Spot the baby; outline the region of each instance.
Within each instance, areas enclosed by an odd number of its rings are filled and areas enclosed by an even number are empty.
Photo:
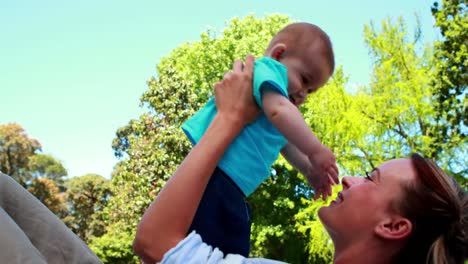
[[[316,91],[325,84],[334,71],[334,55],[329,37],[317,26],[307,23],[295,23],[287,26],[274,36],[265,52],[265,56],[254,63],[253,91],[256,102],[263,111],[255,121],[247,126],[231,144],[211,177],[189,231],[194,230],[201,235],[207,244],[217,247],[225,253],[233,253],[248,256],[250,248],[250,227],[251,223],[250,210],[245,200],[270,174],[272,165],[280,153],[300,172],[304,175],[315,192],[315,199],[322,195],[323,199],[331,194],[331,184],[338,182],[338,170],[333,153],[321,143],[307,125],[298,107],[305,102],[308,94]],[[211,122],[217,110],[213,98],[181,127],[193,144],[198,142]]]

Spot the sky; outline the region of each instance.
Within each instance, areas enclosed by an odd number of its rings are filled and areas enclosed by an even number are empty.
[[[333,43],[337,65],[342,65],[346,74],[350,75],[350,84],[363,86],[369,82],[370,62],[367,50],[363,42],[363,27],[372,20],[378,24],[385,18],[403,17],[412,31],[416,23],[415,13],[420,17],[424,42],[432,42],[437,39],[437,30],[433,27],[434,21],[430,11],[433,1],[383,0],[314,1],[310,0],[260,0],[250,1],[190,0],[154,1],[86,0],[74,1],[52,0],[16,0],[0,2],[0,125],[15,122],[21,125],[31,137],[42,143],[42,153],[49,154],[62,162],[71,177],[94,173],[109,178],[116,162],[111,146],[116,130],[147,111],[139,105],[139,98],[147,88],[146,81],[157,74],[155,67],[161,58],[169,55],[170,51],[185,42],[198,41],[200,34],[210,26],[220,30],[225,26],[225,22],[234,17],[243,18],[251,13],[260,18],[273,13],[285,14],[294,20],[317,24],[329,34]]]

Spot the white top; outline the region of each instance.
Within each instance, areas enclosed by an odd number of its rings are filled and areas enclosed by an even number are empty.
[[[160,264],[177,264],[181,263],[188,264],[285,264],[285,262],[271,260],[259,258],[246,258],[240,255],[234,254],[227,254],[225,258],[224,255],[218,248],[213,248],[202,241],[202,237],[193,230],[185,239],[181,241],[173,248],[166,252]]]

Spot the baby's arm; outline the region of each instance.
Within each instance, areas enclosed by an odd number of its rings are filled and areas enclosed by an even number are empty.
[[[326,189],[324,185],[329,183],[328,174],[334,182],[338,182],[338,170],[335,161],[335,157],[332,152],[321,143],[308,126],[299,110],[288,99],[277,92],[265,89],[262,94],[262,99],[263,109],[267,117],[274,126],[284,135],[288,142],[295,146],[298,150],[304,154],[310,162],[314,172],[317,177],[321,178],[322,186]],[[325,192],[325,190],[315,190],[319,192]],[[297,168],[301,170],[304,168]],[[297,155],[295,157],[301,157]]]
[[[320,149],[321,143],[308,126],[298,108],[294,105],[284,96],[277,92],[268,89],[264,89],[262,96],[263,109],[268,119],[282,134],[289,142],[298,147],[301,152],[305,154],[310,158],[318,154]]]
[[[330,184],[337,183],[330,177],[328,183],[325,178],[321,177],[321,175],[317,174],[320,170],[315,169],[313,165],[310,161],[308,157],[304,154],[295,146],[291,143],[287,143],[283,148],[281,152],[284,158],[298,171],[305,176],[310,186],[314,189],[315,193],[314,198],[317,199],[321,194],[324,201],[329,194],[330,196],[332,192]]]
[[[281,149],[281,153],[286,160],[297,170],[302,174],[306,176],[310,168],[311,164],[307,156],[304,154],[295,146],[291,143],[289,142]]]

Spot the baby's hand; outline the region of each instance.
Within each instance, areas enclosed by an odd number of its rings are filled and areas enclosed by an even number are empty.
[[[307,174],[306,177],[310,185],[315,191],[314,200],[322,196],[323,200],[332,195],[331,185],[339,183],[338,174],[338,169],[336,165],[336,159],[334,155],[326,146],[322,145],[320,149],[314,156],[309,158],[311,165]]]
[[[318,199],[320,196],[324,200],[326,200],[329,195],[330,197],[332,193],[331,188],[331,183],[328,177],[323,177],[317,174],[316,175],[314,170],[314,174],[310,173],[306,175],[306,177],[310,186],[314,189],[314,200]]]

